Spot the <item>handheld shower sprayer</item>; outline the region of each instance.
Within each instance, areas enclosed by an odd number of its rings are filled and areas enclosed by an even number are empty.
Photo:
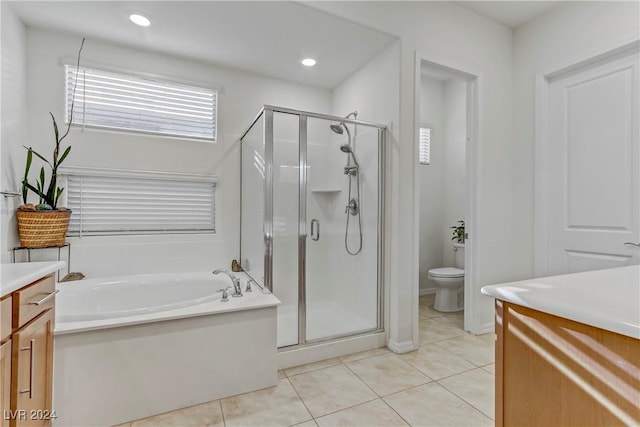
[[[360,199],[360,183],[359,164],[355,154],[356,146],[355,148],[357,133],[357,123],[353,123],[354,129],[353,141],[349,128],[343,120],[338,123],[330,124],[330,129],[335,133],[341,135],[346,131],[348,138],[347,143],[340,145],[340,150],[344,153],[349,154],[347,164],[344,168],[344,172],[348,177],[348,203],[345,209],[346,216],[345,241],[345,248],[348,254],[353,255],[359,254],[362,248],[362,225]],[[356,250],[352,251],[349,244],[349,225],[351,216],[357,216],[359,232],[358,235],[358,246]],[[351,117],[357,118],[358,112],[354,111],[345,116],[345,120]],[[355,190],[356,196],[352,198],[352,180],[355,184]],[[350,161],[353,160],[353,165]]]
[[[342,152],[350,154],[353,161],[355,165],[355,167],[359,167],[359,164],[351,146],[348,144],[344,144],[340,146],[340,149]]]

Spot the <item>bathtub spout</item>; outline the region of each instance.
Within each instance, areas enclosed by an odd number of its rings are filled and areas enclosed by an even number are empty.
[[[230,271],[226,269],[217,269],[212,272],[214,275],[222,273],[227,275],[231,280],[233,284],[234,291],[232,295],[232,297],[242,297],[243,295],[241,289],[240,281],[237,276]]]

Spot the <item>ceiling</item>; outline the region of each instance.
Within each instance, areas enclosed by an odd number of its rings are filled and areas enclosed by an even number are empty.
[[[27,26],[79,35],[124,45],[246,70],[286,80],[329,89],[333,88],[396,40],[393,36],[340,18],[295,2],[253,1],[2,1],[11,7]],[[151,27],[143,28],[132,24],[127,17],[134,12],[143,13],[151,19]],[[299,60],[310,56],[317,60],[317,66],[308,68],[301,65]]]
[[[534,18],[560,3],[560,1],[546,1],[542,0],[536,1],[524,1],[505,0],[501,1],[456,1],[457,4],[504,25],[514,28]]]
[[[18,1],[2,1],[9,4],[27,26],[93,38],[132,47],[236,68],[308,85],[330,89],[336,86],[397,39],[393,35],[369,28],[302,4],[289,1]],[[559,1],[456,1],[455,3],[493,20],[515,28],[556,5]],[[127,18],[133,12],[143,13],[152,20],[151,27],[143,28],[133,25]],[[318,61],[315,67],[308,68],[301,65],[299,60],[311,56]]]

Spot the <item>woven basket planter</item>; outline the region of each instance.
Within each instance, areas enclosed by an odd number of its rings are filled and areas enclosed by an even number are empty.
[[[30,211],[24,211],[18,210],[16,214],[18,222],[18,228],[21,247],[32,248],[38,248],[54,246],[63,246],[65,243],[65,238],[69,224],[71,214],[70,210]]]

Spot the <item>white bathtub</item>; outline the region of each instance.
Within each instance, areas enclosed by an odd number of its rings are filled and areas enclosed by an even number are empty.
[[[54,425],[62,426],[112,425],[229,396],[272,386],[277,383],[276,307],[279,302],[272,294],[264,294],[256,288],[250,293],[244,292],[246,277],[241,274],[244,297],[233,298],[229,289],[229,301],[223,303],[217,290],[232,285],[228,276],[202,273],[140,275],[86,280],[58,284],[59,293],[56,298],[56,323],[54,341],[54,406],[58,417]]]

